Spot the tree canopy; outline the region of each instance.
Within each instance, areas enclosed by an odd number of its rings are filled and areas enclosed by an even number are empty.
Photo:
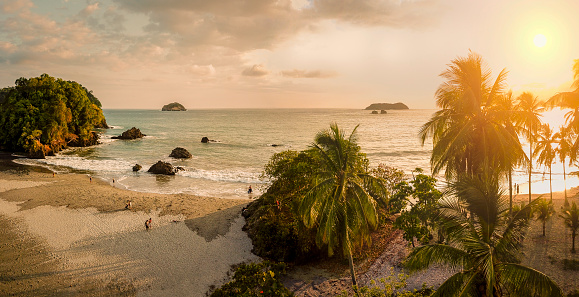
[[[68,146],[85,146],[95,144],[97,136],[92,130],[96,127],[107,128],[100,101],[86,88],[74,81],[65,81],[59,78],[52,77],[47,74],[43,74],[39,77],[17,79],[14,87],[7,87],[0,90],[0,146],[11,151],[26,151],[32,156],[43,156],[57,151]]]

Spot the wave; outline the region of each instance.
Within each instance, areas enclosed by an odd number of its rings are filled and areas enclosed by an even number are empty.
[[[182,176],[200,179],[206,179],[214,181],[228,182],[237,183],[260,184],[267,183],[267,180],[265,180],[260,177],[261,173],[249,172],[241,170],[212,170],[194,169],[183,171],[177,173]]]
[[[57,156],[47,156],[46,159],[18,159],[14,161],[24,165],[34,165],[46,167],[53,170],[64,171],[56,168],[60,167],[65,167],[77,170],[81,170],[103,172],[125,172],[132,169],[133,164],[127,161],[112,159],[88,159],[76,156],[67,156],[59,155]]]

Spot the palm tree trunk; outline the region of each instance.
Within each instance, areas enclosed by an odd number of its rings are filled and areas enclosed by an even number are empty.
[[[569,206],[569,204],[567,196],[566,182],[565,161],[563,161],[563,166],[564,182],[564,198],[565,196],[564,206],[567,207]]]
[[[551,176],[551,166],[553,165],[549,164],[549,191],[551,191],[551,202],[553,202],[553,186]]]
[[[572,232],[572,247],[571,252],[574,253],[575,253],[575,245],[576,231]]]
[[[546,221],[545,219],[542,223],[542,228],[543,236],[545,236],[545,229]]]
[[[531,203],[531,174],[533,171],[533,142],[531,139],[531,132],[529,129],[529,203]]]
[[[510,196],[509,203],[509,213],[512,213],[513,195],[512,177],[512,168],[509,168],[509,198]]]
[[[352,282],[356,297],[357,296],[358,296],[357,282],[355,273],[354,268],[353,258],[351,248],[349,237],[346,233],[346,238],[347,240],[345,244],[347,244],[348,250],[348,257]]]

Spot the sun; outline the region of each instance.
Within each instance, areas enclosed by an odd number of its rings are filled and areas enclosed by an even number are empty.
[[[544,47],[546,45],[547,41],[546,37],[542,34],[538,34],[534,37],[533,41],[535,45],[535,46],[540,47]]]

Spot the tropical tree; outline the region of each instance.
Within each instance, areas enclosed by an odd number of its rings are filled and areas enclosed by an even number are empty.
[[[544,124],[539,131],[537,144],[535,152],[537,156],[537,163],[548,167],[549,171],[550,193],[550,198],[552,202],[552,164],[556,157],[556,151],[555,146],[558,142],[555,134],[548,124]]]
[[[550,98],[547,102],[547,106],[551,108],[557,107],[557,106],[561,109],[571,109],[565,116],[568,127],[572,129],[575,133],[579,133],[579,59],[575,59],[573,68],[574,74],[574,81],[572,85],[573,91],[567,92],[562,92],[558,93]]]
[[[540,198],[535,205],[534,209],[534,213],[537,215],[536,220],[541,221],[542,223],[542,233],[544,237],[545,235],[545,227],[546,223],[551,217],[554,213],[553,205],[552,201],[548,201],[544,198]]]
[[[445,264],[460,270],[445,281],[432,296],[563,296],[561,289],[546,275],[532,268],[518,264],[519,251],[525,235],[524,231],[528,225],[528,218],[535,201],[527,205],[517,212],[510,215],[504,192],[500,188],[497,176],[483,174],[476,176],[459,178],[456,182],[451,183],[446,196],[441,201],[441,214],[447,222],[447,240],[449,244],[432,244],[419,247],[413,250],[406,261],[406,266],[412,271],[425,269],[434,264]]]
[[[573,157],[576,158],[576,151],[573,147],[573,144],[571,143],[569,129],[563,126],[561,126],[559,130],[555,135],[555,136],[558,141],[558,145],[556,149],[556,153],[559,158],[559,161],[562,163],[564,180],[564,195],[565,199],[564,203],[564,207],[568,207],[569,205],[567,194],[566,181],[566,162],[568,157],[571,157],[571,160],[573,160]]]
[[[543,103],[537,99],[539,98],[528,92],[525,92],[517,97],[517,109],[519,114],[522,118],[522,125],[524,128],[524,136],[529,144],[528,165],[529,181],[528,179],[529,191],[529,202],[531,201],[532,189],[531,190],[532,180],[532,172],[533,150],[535,143],[536,134],[541,125],[541,113],[544,110]]]
[[[436,90],[436,104],[441,109],[434,114],[429,121],[422,126],[419,135],[423,145],[428,137],[433,139],[433,152],[430,160],[434,174],[444,169],[448,181],[462,174],[476,174],[484,169],[484,163],[489,164],[503,173],[508,171],[514,162],[524,155],[518,137],[506,128],[505,123],[508,119],[500,107],[500,101],[504,94],[506,74],[505,70],[501,71],[494,81],[491,78],[491,72],[484,63],[480,55],[470,52],[467,58],[460,57],[452,61],[448,68],[440,76],[447,80]]]
[[[559,216],[564,219],[564,223],[566,227],[570,229],[572,233],[572,247],[571,252],[574,253],[576,252],[575,247],[575,240],[577,233],[578,228],[579,230],[579,210],[575,202],[573,202],[571,206],[571,207],[564,209],[562,215]]]
[[[356,143],[356,126],[348,138],[336,124],[332,124],[329,129],[318,133],[312,146],[320,157],[319,167],[314,174],[315,183],[307,192],[300,203],[299,212],[306,227],[317,227],[316,245],[327,247],[328,255],[333,255],[336,248],[341,248],[343,254],[348,258],[353,285],[357,286],[352,254],[354,249],[362,246],[366,243],[370,244],[370,230],[376,227],[378,218],[375,199],[369,194],[369,189],[374,193],[386,193],[382,180],[370,175],[367,169],[368,161],[360,151],[360,147]]]

